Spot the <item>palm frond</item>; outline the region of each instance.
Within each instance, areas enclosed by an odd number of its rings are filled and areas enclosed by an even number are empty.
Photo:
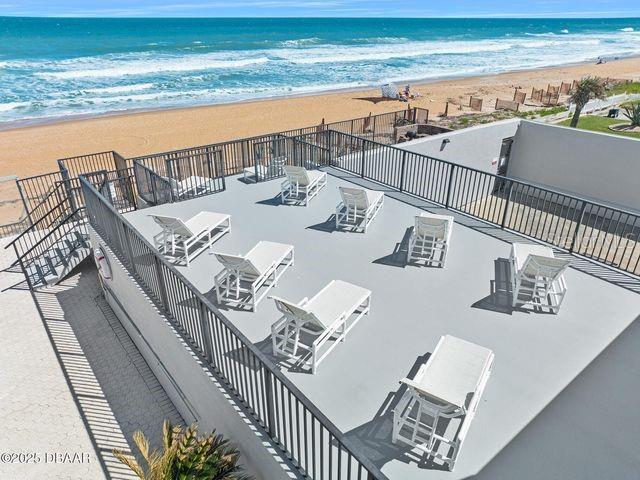
[[[133,456],[126,454],[120,450],[114,449],[112,452],[117,459],[122,463],[126,465],[136,476],[142,480],[146,479],[145,473],[136,460]]]

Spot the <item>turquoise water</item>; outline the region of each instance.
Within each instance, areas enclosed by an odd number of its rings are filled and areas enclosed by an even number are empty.
[[[482,74],[592,60],[600,56],[609,58],[640,54],[640,19],[502,19],[58,19],[16,18],[0,17],[0,122],[5,122],[129,110],[214,103],[355,87],[376,86],[385,82]]]

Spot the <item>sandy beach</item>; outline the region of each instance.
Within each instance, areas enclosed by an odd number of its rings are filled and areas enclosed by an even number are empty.
[[[402,109],[407,105],[398,101],[380,101],[380,89],[372,89],[237,103],[121,114],[74,120],[61,120],[47,124],[0,130],[0,177],[14,174],[23,177],[56,170],[56,159],[101,151],[114,150],[126,157],[199,145],[316,124],[324,118],[328,122]],[[429,109],[433,118],[444,110],[445,102],[450,101],[460,104],[467,104],[470,95],[482,97],[485,105],[494,103],[496,98],[512,99],[515,86],[530,92],[532,87],[546,88],[549,83],[557,85],[562,81],[568,82],[586,75],[597,75],[603,77],[640,79],[640,58],[628,58],[599,65],[585,64],[516,72],[487,76],[460,78],[412,85],[412,91],[420,93],[420,97],[411,101],[411,105]],[[449,113],[454,114],[462,112],[455,107]]]

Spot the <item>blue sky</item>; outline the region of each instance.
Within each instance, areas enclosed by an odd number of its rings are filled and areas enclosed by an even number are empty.
[[[98,17],[156,17],[285,16],[388,17],[486,16],[509,17],[640,17],[640,2],[636,0],[451,0],[444,1],[422,0],[307,0],[107,0],[0,0],[0,15]]]

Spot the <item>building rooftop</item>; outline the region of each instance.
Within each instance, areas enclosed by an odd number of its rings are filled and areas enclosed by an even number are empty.
[[[385,188],[331,168],[327,187],[306,207],[280,205],[278,180],[246,185],[239,177],[227,177],[225,192],[127,213],[126,218],[149,240],[161,230],[148,215],[161,212],[187,219],[204,209],[232,215],[232,231],[214,244],[213,251],[244,254],[260,240],[288,243],[295,246],[295,263],[270,293],[296,301],[315,294],[332,279],[344,280],[372,290],[372,310],[322,363],[315,375],[289,368],[289,363],[280,361],[283,371],[346,436],[359,443],[364,453],[391,479],[460,479],[485,473],[486,478],[540,478],[541,470],[565,478],[599,478],[595,473],[623,478],[640,469],[636,453],[627,446],[636,444],[640,434],[635,427],[624,429],[625,409],[616,411],[616,423],[593,421],[595,406],[616,409],[627,393],[640,389],[640,378],[621,378],[606,390],[597,376],[584,377],[584,372],[640,316],[640,282],[576,257],[565,275],[569,291],[558,315],[511,309],[507,283],[510,242],[534,242],[396,191],[389,191],[383,208],[366,234],[333,231],[333,213],[340,198],[337,186],[356,183],[371,188]],[[391,410],[399,398],[399,379],[412,375],[444,334],[450,334],[492,349],[496,355],[493,371],[453,472],[444,471],[436,465],[408,462],[405,449],[391,444]],[[405,266],[402,253],[416,214],[422,210],[453,215],[456,219],[446,269]],[[271,355],[270,326],[280,317],[272,300],[264,299],[255,313],[219,306],[224,315],[267,355]],[[201,292],[214,302],[213,276],[222,268],[213,255],[204,252],[188,267],[177,267]],[[506,452],[516,452],[526,447],[534,459],[538,452],[569,450],[570,455],[545,462],[540,470],[522,471],[523,462],[505,460]],[[604,434],[610,451],[594,447],[588,454],[598,459],[577,468],[581,438],[586,442]],[[565,421],[581,422],[561,430],[565,436],[535,427],[539,418],[546,415],[556,419],[546,426]],[[574,432],[577,452],[566,446],[567,431]],[[573,402],[562,401],[568,390],[578,388]],[[582,402],[592,402],[592,408],[581,410]],[[609,389],[620,389],[620,398]],[[632,352],[632,344],[622,347]]]

